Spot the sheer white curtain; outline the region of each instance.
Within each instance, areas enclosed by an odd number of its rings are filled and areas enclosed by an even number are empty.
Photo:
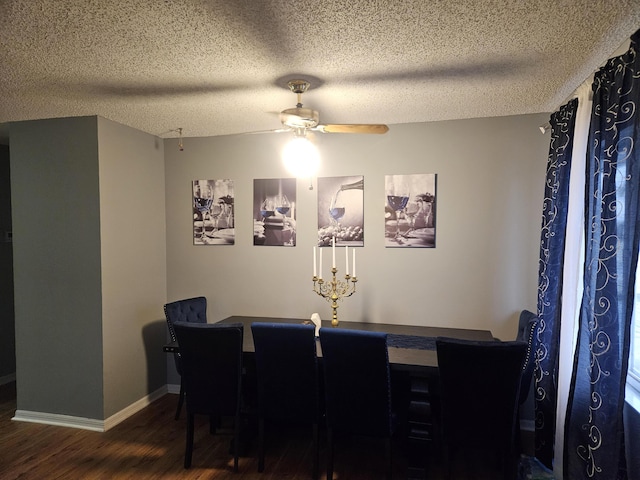
[[[571,99],[578,98],[572,157],[571,175],[569,189],[569,206],[567,216],[566,245],[563,269],[563,284],[559,357],[558,362],[558,381],[556,428],[554,451],[554,476],[562,479],[564,434],[564,427],[571,376],[582,293],[582,283],[584,256],[584,209],[586,154],[592,103],[592,87],[593,77],[589,77],[576,91]]]

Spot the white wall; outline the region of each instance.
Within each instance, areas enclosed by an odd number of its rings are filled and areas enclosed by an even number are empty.
[[[490,329],[497,338],[510,339],[516,335],[518,313],[525,308],[535,311],[542,200],[549,136],[541,134],[537,126],[549,120],[547,114],[415,124],[392,125],[387,135],[317,135],[323,163],[318,176],[364,175],[365,246],[358,249],[358,293],[342,302],[338,312],[340,320]],[[316,190],[308,190],[308,180],[298,180],[297,201],[297,247],[254,247],[252,215],[253,179],[287,177],[279,158],[280,150],[290,135],[266,134],[184,139],[184,152],[178,152],[175,139],[165,141],[167,220],[167,301],[204,294],[209,300],[209,319],[213,322],[234,314],[309,318],[312,312],[319,312],[323,320],[331,317],[330,305],[312,292],[312,247],[316,241],[317,218]],[[437,244],[435,249],[397,249],[383,247],[384,174],[409,174],[414,173],[437,173]],[[191,227],[191,180],[225,178],[235,180],[236,244],[232,246],[193,246]]]
[[[165,206],[164,151],[162,142],[156,137],[103,118],[98,118],[98,140],[100,195],[100,222],[102,285],[103,378],[104,386],[104,418],[108,418],[166,383],[165,359],[159,347],[165,340],[166,328],[162,306],[165,302],[166,290]]]

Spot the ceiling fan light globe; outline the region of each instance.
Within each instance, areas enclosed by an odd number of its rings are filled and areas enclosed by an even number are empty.
[[[298,178],[309,178],[315,176],[319,167],[320,159],[318,151],[311,141],[305,137],[294,137],[291,141],[286,144],[282,153],[283,162],[288,172],[292,175]]]

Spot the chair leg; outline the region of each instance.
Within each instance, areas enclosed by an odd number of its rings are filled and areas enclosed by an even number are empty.
[[[319,429],[317,423],[313,423],[312,428],[312,451],[313,459],[312,476],[313,480],[317,480],[319,471]]]
[[[210,415],[209,418],[209,433],[213,435],[214,434],[215,434],[218,427],[220,427],[220,416],[216,415]]]
[[[259,417],[258,424],[258,443],[259,441],[258,448],[258,472],[264,472],[264,419]]]
[[[193,447],[194,435],[194,414],[188,413],[187,416],[186,442],[185,458],[184,463],[184,468],[186,469],[190,468],[192,460]]]
[[[385,443],[386,456],[387,464],[387,469],[386,476],[387,480],[391,480],[392,478],[392,445],[391,438],[388,438]]]
[[[179,398],[177,408],[175,416],[175,420],[178,420],[180,415],[182,406],[183,406],[185,394],[184,389],[184,381],[182,376],[181,376]]]
[[[240,415],[239,410],[235,416],[234,447],[234,472],[238,472],[238,463],[239,451],[240,443],[239,445],[240,429],[241,423],[240,419]]]
[[[444,444],[442,449],[443,455],[443,462],[444,476],[445,480],[450,480],[451,476],[452,454],[451,449],[448,444]]]
[[[328,449],[327,456],[327,471],[326,480],[333,480],[333,476],[334,450],[334,445],[333,432],[331,428],[327,428],[327,445]]]

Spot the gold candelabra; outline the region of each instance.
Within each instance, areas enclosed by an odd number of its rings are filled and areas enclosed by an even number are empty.
[[[332,319],[331,323],[333,327],[337,327],[339,323],[337,315],[338,301],[344,298],[351,296],[356,290],[356,286],[357,278],[348,274],[345,275],[345,281],[341,281],[336,278],[337,269],[334,265],[331,270],[332,275],[332,279],[327,282],[315,275],[312,277],[313,283],[313,291],[331,303],[332,312]]]

